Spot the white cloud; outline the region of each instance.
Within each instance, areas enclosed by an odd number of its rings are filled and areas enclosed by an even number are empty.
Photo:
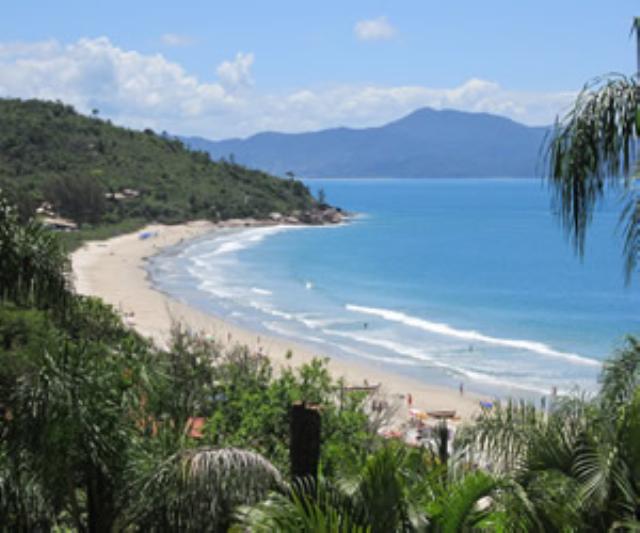
[[[219,65],[216,71],[221,83],[231,91],[252,85],[253,81],[251,77],[251,67],[254,61],[254,55],[251,53],[245,54],[239,51],[233,61],[226,61]]]
[[[397,34],[395,27],[390,24],[386,17],[382,16],[377,18],[358,21],[354,27],[354,32],[357,38],[363,41],[386,40],[392,39]]]
[[[192,37],[185,35],[173,33],[165,33],[160,37],[164,45],[175,47],[179,47],[193,45],[194,41]]]
[[[112,119],[117,123],[136,128],[150,127],[158,131],[165,130],[175,133],[218,138],[249,135],[264,130],[303,131],[343,125],[361,127],[380,125],[424,106],[496,113],[530,124],[549,124],[569,103],[575,95],[571,93],[530,93],[508,90],[491,81],[471,79],[456,87],[438,88],[416,85],[394,86],[362,85],[338,85],[326,88],[303,87],[287,92],[265,94],[252,85],[251,70],[254,60],[252,53],[239,53],[233,60],[224,62],[217,68],[218,82],[205,82],[188,73],[179,64],[169,61],[160,54],[148,55],[121,49],[104,37],[64,44],[54,41],[27,43],[0,44],[0,97],[59,99],[86,113],[97,107],[102,117]]]
[[[105,37],[93,39],[83,39],[68,45],[53,42],[17,45],[0,45],[0,96],[13,96],[48,99],[60,99],[73,105],[83,112],[96,107],[101,110],[101,114],[135,125],[173,124],[206,111],[211,114],[234,109],[240,102],[219,83],[205,83],[190,75],[179,65],[169,61],[159,54],[146,55],[133,51],[125,51],[115,46]]]
[[[277,97],[273,96],[268,99],[269,104],[262,106],[270,111],[255,118],[260,121],[260,129],[272,129],[288,131],[302,131],[340,125],[356,127],[368,127],[383,124],[401,117],[421,107],[431,107],[437,109],[452,109],[499,114],[527,124],[547,125],[568,106],[575,96],[573,92],[551,93],[527,93],[506,90],[496,83],[479,79],[470,79],[459,86],[451,88],[434,88],[422,86],[406,86],[384,87],[372,85],[354,86],[339,86],[319,91],[304,90]]]

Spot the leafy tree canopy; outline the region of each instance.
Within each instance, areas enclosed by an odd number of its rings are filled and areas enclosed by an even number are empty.
[[[315,205],[315,201],[302,183],[292,179],[285,180],[229,162],[213,162],[207,153],[187,150],[179,140],[157,134],[148,129],[143,132],[118,127],[95,116],[89,117],[77,113],[72,107],[59,102],[48,102],[36,100],[0,99],[0,186],[11,193],[22,214],[27,214],[44,201],[51,202],[56,211],[81,223],[115,224],[130,219],[153,220],[170,223],[199,218],[215,220],[239,217],[265,217],[272,212],[290,213],[295,210],[303,210]]]

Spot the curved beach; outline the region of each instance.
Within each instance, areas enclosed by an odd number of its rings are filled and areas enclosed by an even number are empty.
[[[194,332],[212,336],[224,346],[245,345],[268,356],[276,367],[301,365],[316,357],[327,356],[316,349],[282,338],[252,331],[183,304],[154,289],[149,280],[145,268],[146,260],[166,248],[214,231],[219,227],[203,220],[179,225],[150,225],[139,231],[103,241],[89,242],[72,254],[73,281],[76,291],[81,294],[99,297],[119,310],[127,323],[141,334],[162,346],[169,338],[172,324],[177,322]],[[459,391],[433,385],[395,374],[371,364],[342,360],[334,357],[329,359],[329,369],[335,377],[343,376],[349,385],[381,384],[382,391],[392,398],[411,396],[415,408],[423,410],[455,410],[463,420],[472,416],[479,408],[479,397],[470,393],[461,396]],[[404,401],[398,415],[408,413],[408,404]],[[288,351],[294,353],[291,359],[285,358]],[[148,238],[140,239],[141,233],[146,233]]]

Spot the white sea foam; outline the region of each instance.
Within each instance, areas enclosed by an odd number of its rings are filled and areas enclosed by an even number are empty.
[[[294,313],[288,312],[275,308],[271,304],[260,301],[251,300],[247,303],[255,309],[262,312],[270,315],[276,317],[301,324],[312,330],[320,330],[327,327],[333,326],[353,324],[353,320],[348,319],[328,318],[322,316],[315,313]]]
[[[242,229],[233,231],[202,243],[197,246],[204,248],[203,253],[197,254],[196,258],[208,260],[224,255],[228,255],[247,248],[260,242],[268,236],[295,229],[300,229],[302,226],[291,226],[284,225],[280,226],[274,226]]]
[[[225,298],[231,298],[237,295],[227,287],[222,272],[222,260],[233,259],[234,252],[240,251],[258,243],[268,236],[284,231],[298,228],[298,226],[275,226],[237,230],[215,238],[209,241],[201,242],[188,249],[193,254],[189,256],[189,260],[195,268],[187,267],[188,272],[196,279],[200,281],[198,288],[214,296]],[[250,291],[265,296],[272,295],[270,291],[253,286]]]
[[[305,315],[303,323],[309,327],[313,329],[317,329],[324,328],[332,326],[349,325],[353,325],[354,321],[350,319],[341,319],[334,317],[324,318],[326,317],[318,317],[308,318],[309,315]]]
[[[385,349],[444,370],[450,373],[464,376],[469,379],[503,387],[514,388],[544,394],[548,392],[545,388],[521,381],[512,381],[446,363],[435,358],[424,350],[398,343],[391,340],[346,332],[324,329],[323,333],[351,339],[356,341]],[[402,364],[401,362],[391,360],[393,362]]]
[[[263,326],[269,330],[279,335],[288,337],[299,338],[298,332],[294,331],[282,326],[282,324],[278,322],[264,322]],[[313,343],[326,345],[328,343],[327,339],[322,338],[314,336],[304,335],[303,341],[309,343]]]
[[[301,323],[309,327],[313,327],[308,322],[305,314],[295,314],[277,309],[268,304],[253,300],[249,300],[248,305],[259,311],[266,314],[289,321],[293,321]]]
[[[232,241],[228,242],[224,242],[217,247],[214,252],[209,255],[213,256],[217,256],[226,254],[240,250],[246,248],[247,244],[241,241]]]
[[[405,357],[397,358],[368,354],[340,343],[335,345],[341,350],[361,357],[391,364],[415,366],[421,363],[436,367],[455,375],[463,376],[468,379],[496,386],[526,390],[537,393],[544,394],[548,392],[544,387],[529,382],[513,381],[448,363],[421,348],[414,347],[399,343],[392,340],[352,332],[330,329],[326,327],[332,321],[309,317],[309,314],[285,312],[263,303],[250,300],[249,304],[256,309],[269,315],[288,321],[302,324],[309,328],[318,330],[325,335],[350,339],[359,343],[377,347]],[[299,332],[289,330],[276,323],[269,323],[268,329],[289,336],[299,336]],[[322,340],[314,337],[315,343]],[[328,340],[324,339],[322,342],[331,344]]]
[[[471,342],[479,342],[516,349],[530,351],[544,356],[564,359],[576,364],[599,367],[601,362],[572,353],[558,351],[541,342],[533,341],[492,337],[473,330],[460,330],[443,323],[432,322],[397,311],[347,304],[346,309],[354,312],[377,316],[389,321],[400,323],[432,333],[460,339]]]
[[[227,299],[231,299],[235,296],[234,292],[225,287],[221,284],[211,280],[204,280],[198,285],[198,289],[211,295],[215,297],[223,298]]]
[[[390,364],[406,366],[417,366],[420,364],[418,362],[410,359],[389,357],[373,355],[372,354],[343,345],[339,344],[334,344],[342,351],[363,358],[375,361],[388,363]]]
[[[287,320],[300,323],[310,329],[318,329],[314,320],[308,318],[309,315],[304,313],[298,313],[296,314],[283,311],[257,301],[250,301],[248,305],[266,314]]]

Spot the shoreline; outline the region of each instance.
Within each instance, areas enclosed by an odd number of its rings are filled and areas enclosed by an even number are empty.
[[[366,362],[346,361],[336,357],[328,357],[317,349],[286,339],[241,327],[213,315],[205,313],[176,300],[154,288],[145,269],[147,259],[170,247],[224,228],[258,227],[279,224],[259,221],[238,219],[217,224],[205,221],[198,221],[177,225],[151,224],[138,231],[102,241],[89,241],[71,255],[73,287],[80,294],[99,297],[120,312],[125,323],[160,346],[166,346],[172,324],[177,322],[193,332],[211,336],[225,348],[244,345],[269,357],[275,369],[289,366],[296,367],[317,358],[327,359],[329,372],[334,378],[343,377],[349,386],[381,383],[381,391],[399,408],[396,417],[400,422],[409,420],[409,406],[405,398],[411,394],[413,408],[424,411],[455,410],[461,420],[468,420],[479,411],[481,396],[468,392],[461,396],[458,390],[430,384],[378,368]],[[290,360],[286,358],[287,351],[294,353]]]

